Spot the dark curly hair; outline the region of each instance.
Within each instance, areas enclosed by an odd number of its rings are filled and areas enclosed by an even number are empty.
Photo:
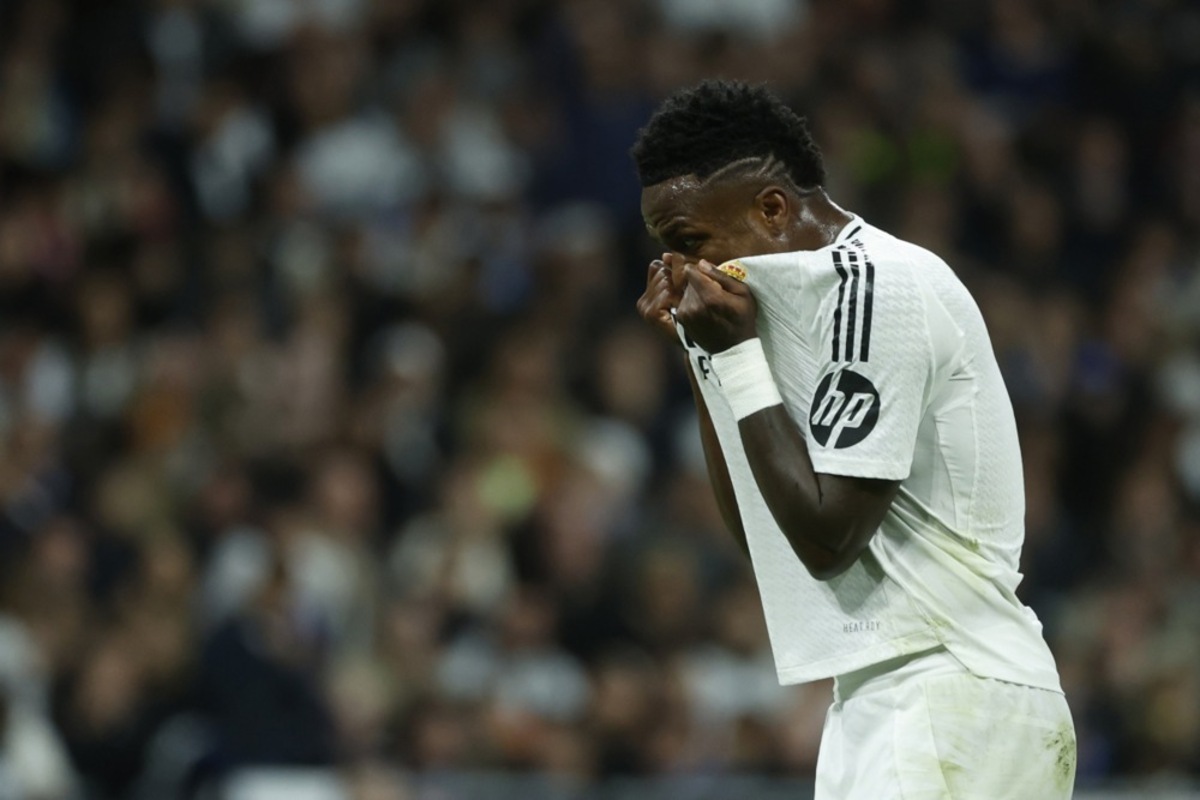
[[[768,164],[770,173],[790,179],[799,190],[822,186],[826,180],[823,159],[805,121],[763,86],[752,86],[739,81],[707,80],[695,86],[676,92],[665,100],[640,132],[631,151],[643,188],[676,177],[693,174],[703,179],[738,161],[757,159]]]

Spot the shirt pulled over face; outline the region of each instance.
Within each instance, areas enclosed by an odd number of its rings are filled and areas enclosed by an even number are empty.
[[[1024,529],[1023,476],[1013,411],[978,306],[950,268],[934,254],[855,219],[824,249],[740,258],[723,268],[751,288],[759,305],[758,333],[787,411],[803,433],[814,468],[820,473],[901,481],[898,495],[864,553],[846,572],[825,583],[811,577],[776,524],[752,477],[735,420],[724,399],[710,357],[679,329],[730,471],[761,595],[780,682],[797,683],[838,675],[942,644],[975,674],[1061,692],[1057,670],[1036,617],[1015,595]]]

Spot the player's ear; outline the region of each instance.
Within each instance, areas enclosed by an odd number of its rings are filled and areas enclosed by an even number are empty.
[[[790,200],[785,190],[777,185],[768,185],[759,191],[755,198],[756,209],[763,224],[773,236],[782,236],[787,227],[787,220],[792,210]]]

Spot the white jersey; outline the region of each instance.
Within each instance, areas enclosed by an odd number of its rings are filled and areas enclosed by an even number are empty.
[[[758,333],[786,409],[801,428],[816,472],[901,481],[898,495],[864,553],[846,572],[824,583],[810,576],[775,522],[751,474],[734,417],[720,391],[710,358],[680,331],[728,465],[762,599],[780,682],[798,683],[840,674],[942,644],[976,675],[1060,691],[1056,667],[1036,617],[1015,595],[1024,529],[1023,475],[1013,412],[981,314],[965,287],[941,258],[855,219],[824,249],[737,259],[758,304]]]

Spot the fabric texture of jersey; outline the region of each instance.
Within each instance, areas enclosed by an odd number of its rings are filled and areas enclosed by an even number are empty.
[[[1017,599],[1019,557],[1024,535],[1023,478],[1014,416],[981,314],[965,287],[941,258],[855,219],[824,249],[737,259],[758,304],[758,332],[785,406],[802,431],[815,469],[821,473],[902,481],[898,495],[862,556],[844,573],[824,583],[811,577],[774,521],[751,474],[736,423],[723,397],[709,356],[679,329],[729,468],[754,567],[781,683],[797,683],[833,676],[942,644],[977,675],[1059,691],[1058,673],[1035,614]]]

